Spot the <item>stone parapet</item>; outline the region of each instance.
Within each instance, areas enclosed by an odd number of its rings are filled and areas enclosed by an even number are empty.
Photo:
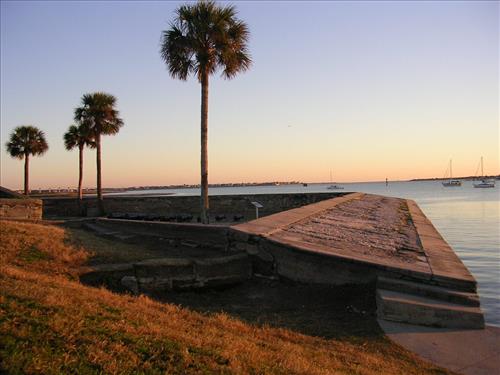
[[[43,202],[39,199],[21,198],[0,198],[0,218],[13,219],[21,219],[40,220],[42,217]]]
[[[210,196],[210,222],[241,222],[255,219],[255,207],[250,203],[257,200],[264,206],[258,211],[261,217],[309,204],[341,195],[344,193],[326,193],[271,194],[255,194]],[[109,214],[115,213],[120,214],[135,214],[141,216],[174,221],[178,218],[184,220],[190,217],[190,221],[196,222],[200,211],[200,196],[131,196],[105,196],[104,201],[105,210]],[[76,200],[72,197],[44,197],[44,209],[43,214],[45,218],[55,217],[80,216]],[[97,206],[96,199],[92,197],[84,197],[84,205],[88,216],[97,215]]]

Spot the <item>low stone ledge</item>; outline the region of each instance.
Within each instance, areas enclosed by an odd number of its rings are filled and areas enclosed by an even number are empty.
[[[175,223],[165,222],[143,221],[120,219],[98,218],[95,223],[109,230],[121,231],[140,236],[147,236],[172,240],[180,243],[183,242],[196,246],[205,248],[226,249],[228,237],[227,235],[228,227],[224,225],[220,225],[212,224],[208,225],[192,223]]]
[[[195,289],[228,285],[242,282],[251,277],[251,262],[246,252],[222,257],[200,259],[178,258],[166,258],[152,259],[134,263],[100,265],[81,268],[80,279],[83,283],[94,286],[105,285],[113,289],[130,291],[134,294],[143,293],[152,293],[173,290]]]
[[[121,283],[122,278],[129,276],[134,276],[134,271],[133,264],[127,263],[123,263],[121,264],[107,264],[84,267],[80,269],[79,278],[82,283],[93,286],[99,286],[103,285],[120,290],[124,289]]]
[[[248,254],[242,253],[240,254],[216,258],[196,259],[195,262],[195,268],[196,278],[199,280],[208,280],[212,278],[227,277],[231,277],[236,276],[245,278],[249,278],[251,275],[251,269]]]
[[[194,265],[192,260],[183,258],[161,258],[159,259],[154,259],[138,262],[133,265],[136,277],[140,278],[143,277],[178,278],[192,278],[194,274]]]

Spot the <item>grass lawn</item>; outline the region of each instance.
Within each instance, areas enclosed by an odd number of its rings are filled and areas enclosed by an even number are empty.
[[[211,374],[438,374],[449,373],[425,362],[385,338],[376,324],[371,301],[367,294],[352,288],[323,288],[263,281],[245,284],[228,290],[193,293],[166,294],[157,300],[142,296],[119,295],[105,289],[92,288],[78,283],[78,268],[90,260],[100,246],[109,246],[107,241],[85,234],[75,237],[75,232],[55,226],[4,221],[0,221],[0,373],[17,374],[128,374]]]

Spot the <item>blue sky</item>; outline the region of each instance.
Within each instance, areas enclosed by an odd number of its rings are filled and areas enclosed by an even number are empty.
[[[455,175],[473,175],[480,156],[484,156],[487,173],[499,173],[499,2],[369,2],[234,2],[240,18],[247,22],[251,32],[250,49],[254,63],[251,70],[229,81],[215,76],[211,80],[209,118],[209,182],[288,180],[326,181],[332,168],[337,181],[391,180],[444,175],[448,160],[453,157]],[[84,93],[102,90],[116,95],[125,126],[117,136],[105,138],[103,148],[104,186],[160,185],[199,182],[199,121],[200,87],[194,77],[185,82],[171,79],[159,55],[160,32],[167,28],[178,2],[42,2],[1,2],[1,184],[15,189],[22,186],[22,162],[8,157],[4,145],[14,126],[32,123],[45,131],[51,150],[31,163],[31,188],[76,186],[78,153],[65,151],[61,140]],[[89,149],[85,156],[85,186],[95,185],[95,153]]]

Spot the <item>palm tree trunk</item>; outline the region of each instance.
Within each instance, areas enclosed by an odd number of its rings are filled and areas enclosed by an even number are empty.
[[[25,157],[24,174],[24,195],[29,195],[29,154],[27,153],[25,153]]]
[[[207,224],[209,223],[209,211],[208,188],[208,102],[209,80],[209,76],[207,72],[202,73],[201,88],[201,140],[201,219],[202,223]]]
[[[96,146],[96,157],[97,179],[97,203],[98,207],[99,215],[104,215],[104,208],[102,192],[101,166],[101,135],[99,131],[98,131],[95,138]]]
[[[83,145],[79,145],[79,171],[78,192],[78,203],[79,212],[83,217],[83,194],[82,190],[83,172]]]

